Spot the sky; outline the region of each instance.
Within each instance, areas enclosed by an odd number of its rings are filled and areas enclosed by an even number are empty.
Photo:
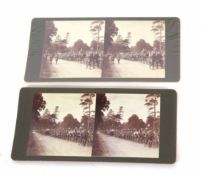
[[[81,121],[81,117],[83,116],[83,110],[82,106],[78,105],[80,104],[80,98],[82,94],[80,93],[73,93],[75,94],[69,93],[42,93],[42,95],[47,104],[46,105],[46,109],[48,109],[52,114],[54,111],[56,106],[59,106],[59,113],[57,122],[58,121],[63,121],[63,119],[66,115],[70,113],[71,114],[75,117],[74,118],[78,119],[78,121]],[[91,109],[95,110],[95,103],[92,104]],[[43,114],[45,110],[45,108],[41,113]],[[95,97],[94,96],[93,101],[95,101]]]
[[[123,39],[127,37],[128,32],[131,32],[131,37],[132,37],[130,46],[135,46],[136,42],[140,40],[140,39],[144,39],[144,40],[152,45],[154,40],[157,38],[152,30],[151,32],[153,20],[146,20],[148,21],[143,20],[117,21],[116,19],[115,23],[119,30],[118,29],[118,34],[122,35]],[[92,40],[93,40],[93,36],[91,32],[90,31],[91,20],[77,20],[75,21],[54,21],[55,26],[58,30],[57,29],[57,34],[61,36],[61,39],[66,39],[66,34],[69,33],[69,45],[67,46],[72,46],[77,39],[82,39],[83,41],[89,45],[90,45]],[[102,27],[101,36],[104,36],[105,30],[104,31],[105,27],[104,24]],[[115,36],[114,39],[115,41],[117,36]],[[55,37],[53,37],[54,41]]]
[[[107,93],[106,95],[108,100],[110,101],[110,106],[109,110],[105,113],[106,115],[111,108],[116,114],[119,110],[119,106],[123,106],[123,112],[124,110],[123,118],[121,122],[127,122],[129,117],[131,117],[132,114],[136,114],[141,119],[142,119],[145,123],[148,115],[148,108],[144,105],[145,103],[145,98],[147,94],[111,94]],[[160,99],[157,107],[158,112],[160,109]]]
[[[145,39],[144,40],[152,45],[154,40],[156,39],[153,31],[151,31],[152,27],[153,20],[144,21],[140,20],[139,21],[135,20],[131,21],[115,21],[115,23],[119,30],[118,29],[118,34],[122,35],[123,38],[126,38],[129,31],[130,32],[132,37],[130,46],[135,46],[136,42],[141,39]],[[114,40],[116,40],[116,36],[115,35]]]
[[[89,45],[90,45],[92,40],[93,40],[93,36],[91,32],[90,31],[90,26],[92,21],[90,20],[83,20],[81,21],[77,20],[75,21],[54,21],[55,26],[58,30],[57,31],[57,35],[58,33],[61,37],[61,39],[66,39],[66,35],[68,31],[69,33],[69,45],[67,46],[72,46],[78,39],[82,39],[83,41]],[[105,27],[103,24],[102,30],[100,34],[100,36],[104,36],[104,31]]]

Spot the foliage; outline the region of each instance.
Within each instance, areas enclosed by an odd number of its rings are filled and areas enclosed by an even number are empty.
[[[112,46],[113,41],[113,37],[117,35],[118,33],[118,29],[115,24],[114,22],[115,21],[111,19],[107,19],[105,25],[105,47],[104,49],[106,54],[108,49],[111,45]]]
[[[45,109],[46,103],[46,102],[43,98],[42,93],[38,92],[34,94],[33,103],[33,110],[35,111],[39,110],[40,111],[44,109]]]
[[[72,48],[72,50],[76,52],[85,51],[89,50],[89,46],[80,39],[78,40],[74,43],[74,44]]]
[[[66,118],[65,116],[64,118],[60,125],[60,127],[64,128],[71,129],[79,128],[80,126],[80,125],[79,121],[75,118],[74,118],[72,114],[67,114]]]
[[[93,93],[86,93],[82,95],[81,94],[80,104],[83,108],[84,115],[91,117],[91,113],[93,112],[93,113],[95,112],[91,110],[91,106],[93,103],[93,99],[95,96],[95,94]]]
[[[148,94],[145,98],[145,104],[148,108],[150,115],[151,116],[156,117],[158,116],[156,116],[158,112],[159,114],[159,111],[156,111],[156,106],[158,105],[158,101],[160,97],[160,94]]]
[[[129,129],[134,129],[132,128],[138,129],[145,128],[146,124],[145,123],[142,119],[138,119],[140,118],[135,114],[133,114],[128,120],[128,122],[126,124]]]
[[[92,21],[90,28],[90,30],[92,33],[94,37],[94,41],[96,41],[96,45],[97,43],[96,48],[95,50],[99,50],[100,46],[101,38],[103,38],[103,36],[100,36],[100,33],[102,29],[104,24],[104,20],[94,20],[96,21]]]
[[[137,52],[141,52],[142,50],[146,50],[151,51],[152,50],[152,46],[143,39],[140,39],[140,40],[136,42],[135,51]]]
[[[50,45],[52,41],[52,37],[56,35],[57,33],[57,28],[55,26],[53,21],[47,21],[45,27],[45,32],[44,41],[45,49],[50,46]]]

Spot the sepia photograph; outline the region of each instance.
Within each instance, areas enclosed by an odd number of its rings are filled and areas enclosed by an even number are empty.
[[[13,160],[27,160],[78,161],[128,162],[171,163],[175,162],[176,154],[176,115],[177,93],[171,89],[119,89],[89,88],[29,88],[21,88],[18,110],[15,134],[11,156]]]
[[[78,20],[72,21],[46,21],[45,26],[45,34],[43,42],[43,51],[40,74],[40,78],[165,78],[165,21],[159,20],[82,20],[84,21]]]
[[[76,20],[62,21],[58,20],[52,21],[50,20],[45,22],[45,31],[43,43],[43,53],[42,57],[40,74],[40,78],[100,78],[102,73],[101,69],[103,57],[103,52],[105,25],[105,20]]]
[[[109,20],[106,22],[105,35],[105,44],[106,46],[104,51],[105,55],[102,77],[107,78],[165,78],[165,21],[161,20]]]
[[[95,126],[94,141],[92,155],[102,157],[120,157],[153,158],[159,158],[160,136],[160,94],[114,94],[106,93],[100,94],[100,92],[97,96],[97,108]]]
[[[91,156],[92,151],[93,137],[94,126],[95,116],[95,103],[96,95],[92,93],[76,93],[72,94],[66,93],[44,93],[38,92],[34,94],[33,101],[31,126],[29,132],[29,136],[26,154],[29,156],[80,156],[87,157]]]

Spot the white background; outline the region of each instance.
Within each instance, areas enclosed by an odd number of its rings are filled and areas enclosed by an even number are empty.
[[[165,1],[159,0],[140,0],[136,1],[132,0],[115,1],[109,0],[105,1],[74,0],[70,1],[64,0],[49,1],[33,0],[29,1],[1,0],[0,5],[0,75],[1,79],[0,94],[0,164],[0,174],[11,175],[31,175],[86,174],[88,175],[93,174],[101,175],[106,174],[113,174],[118,175],[122,174],[153,175],[172,175],[185,173],[200,174],[200,170],[201,130],[201,87],[200,83],[201,79],[201,12],[199,0],[183,1],[169,0]],[[154,17],[178,16],[181,20],[181,81],[177,83],[101,83],[95,85],[110,86],[157,88],[172,88],[177,90],[178,94],[178,124],[177,163],[170,165],[131,163],[98,163],[76,162],[22,162],[12,161],[10,157],[14,132],[16,118],[19,89],[24,86],[29,86],[23,81],[28,50],[31,19],[35,17],[95,17],[109,16]],[[67,85],[74,86],[75,84],[71,83],[59,84],[63,86]],[[83,86],[91,86],[91,84],[84,83]]]

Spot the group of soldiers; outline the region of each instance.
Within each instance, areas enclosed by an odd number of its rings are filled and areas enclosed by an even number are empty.
[[[108,135],[117,137],[119,138],[128,140],[139,143],[144,144],[150,147],[159,147],[159,131],[148,128],[144,128],[146,129],[138,129],[140,130],[134,129],[110,129],[102,131],[103,132]]]
[[[165,64],[164,60],[165,56],[164,52],[156,50],[151,51],[147,51],[143,50],[140,52],[135,52],[119,53],[115,54],[111,53],[103,54],[103,51],[93,51],[81,52],[75,53],[77,52],[59,53],[51,54],[48,56],[50,64],[52,64],[54,60],[57,65],[58,61],[58,60],[62,60],[75,61],[82,64],[86,64],[86,67],[90,69],[101,68],[103,59],[107,58],[110,62],[114,64],[116,59],[119,65],[120,63],[122,58],[123,59],[131,61],[137,61],[149,65],[150,69],[155,69],[164,68]]]
[[[75,61],[82,64],[85,64],[87,68],[91,69],[100,68],[101,68],[102,58],[103,60],[103,54],[102,52],[94,51],[90,51],[88,52],[82,52],[74,53],[76,52],[62,53],[57,53],[53,55],[49,55],[48,58],[48,59],[51,65],[52,64],[54,60],[56,64],[57,64],[59,60],[62,60]]]
[[[155,50],[153,51],[148,51],[136,52],[122,53],[114,54],[110,54],[109,59],[114,65],[115,60],[117,60],[117,63],[120,64],[120,60],[123,59],[131,61],[137,61],[142,63],[147,64],[149,65],[150,69],[155,69],[164,68],[165,64],[164,57],[165,59],[165,57],[164,53],[160,51]]]
[[[60,128],[56,128],[54,129],[43,129],[39,130],[40,133],[45,135],[49,135],[50,136],[55,137],[66,140],[78,143],[84,146],[91,146],[93,141],[93,132],[85,129],[68,129]]]

